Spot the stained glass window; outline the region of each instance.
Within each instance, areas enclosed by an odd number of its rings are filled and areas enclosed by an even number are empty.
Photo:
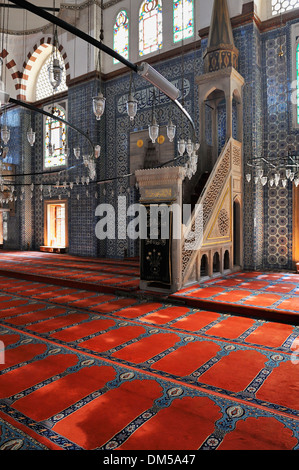
[[[162,48],[162,4],[161,0],[144,0],[141,5],[139,13],[139,55],[142,56],[149,53],[154,52]]]
[[[61,83],[54,92],[49,80],[48,68],[52,60],[51,54],[44,64],[41,69],[37,80],[36,87],[36,101],[46,98],[55,94],[60,93],[68,89],[66,83],[66,70],[64,62],[61,54],[57,49],[56,53],[59,60],[60,65],[62,68],[62,78]]]
[[[194,33],[194,11],[193,0],[174,0],[173,5],[173,27],[174,41],[175,43],[188,38],[192,37]]]
[[[58,119],[54,119],[50,117],[47,117],[45,123],[45,141],[44,164],[45,168],[50,168],[55,167],[62,166],[66,165],[67,154],[66,143],[66,125]],[[63,108],[57,105],[51,110],[51,114],[65,120],[66,118],[65,112]]]
[[[297,0],[272,0],[272,15],[277,15],[291,10],[297,8],[299,8],[299,1]]]
[[[114,27],[113,33],[114,49],[116,52],[128,60],[129,54],[129,21],[127,13],[124,9],[118,13]],[[114,59],[113,62],[115,64],[119,62],[118,60]]]

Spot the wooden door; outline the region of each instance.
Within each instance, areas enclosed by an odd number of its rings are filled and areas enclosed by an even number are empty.
[[[299,186],[296,188],[294,184],[294,189],[293,198],[294,202],[293,207],[293,257],[294,265],[296,264],[295,263],[299,262]]]

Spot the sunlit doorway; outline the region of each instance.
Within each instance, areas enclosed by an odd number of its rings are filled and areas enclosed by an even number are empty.
[[[299,261],[299,188],[294,185],[293,200],[294,201],[293,208],[293,259],[294,267],[296,267],[296,263],[298,263]]]
[[[3,246],[3,240],[4,242],[3,233],[3,215],[1,211],[0,212],[0,248],[4,247]]]
[[[53,201],[49,202],[45,202],[45,244],[47,247],[60,248],[66,248],[67,244],[67,215],[66,217],[67,209],[67,203],[62,201]]]

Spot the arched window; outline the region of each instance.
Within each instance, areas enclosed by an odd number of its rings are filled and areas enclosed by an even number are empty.
[[[50,55],[41,68],[37,79],[36,86],[36,100],[40,100],[51,96],[54,94],[60,93],[67,90],[66,79],[66,70],[65,66],[64,61],[60,52],[56,50],[57,57],[60,65],[62,69],[62,79],[60,84],[54,92],[50,83],[48,69],[53,59],[52,53]]]
[[[188,38],[192,37],[194,34],[194,9],[193,0],[174,0],[173,5],[173,35],[175,43]]]
[[[154,52],[162,48],[162,4],[161,0],[144,0],[141,5],[139,13],[139,55],[142,56],[149,53]]]
[[[297,0],[282,0],[284,1],[278,0],[271,0],[272,14],[273,15],[278,15],[294,9],[299,7],[299,1]]]
[[[66,129],[66,124],[57,119],[53,119],[50,117],[45,118],[45,127],[44,150],[44,168],[50,168],[57,167],[66,165],[67,161]],[[66,113],[64,108],[59,105],[54,105],[48,112],[66,121]]]
[[[129,19],[126,11],[124,9],[118,13],[114,26],[113,35],[113,46],[115,51],[122,56],[127,59],[129,58]],[[114,59],[113,62],[115,64],[119,62],[118,60]]]

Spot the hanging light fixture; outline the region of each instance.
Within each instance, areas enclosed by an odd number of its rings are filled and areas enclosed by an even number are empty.
[[[60,63],[58,55],[58,49],[59,47],[57,31],[57,26],[56,26],[54,31],[53,38],[53,45],[50,64],[49,63],[48,70],[48,75],[49,81],[54,91],[56,91],[60,84],[61,84],[63,72],[63,69]]]
[[[158,124],[155,116],[153,116],[152,121],[152,122],[149,126],[149,136],[152,141],[152,143],[155,143],[158,137],[159,133],[159,126]]]
[[[155,114],[155,90],[153,90],[153,94],[152,113],[152,121],[150,125],[149,126],[149,136],[152,141],[152,143],[155,143],[158,137],[159,133],[159,126],[156,119]]]
[[[130,80],[130,84],[128,100],[126,104],[126,107],[128,115],[129,116],[131,121],[133,121],[136,115],[137,111],[137,101],[134,97],[132,93],[132,73],[131,71]]]
[[[101,60],[100,49],[98,53],[98,58],[97,71],[99,74],[99,92],[96,97],[95,95],[92,99],[93,108],[94,116],[95,114],[97,120],[100,120],[105,110],[105,105],[106,99],[103,95],[101,88],[102,83],[101,82]]]
[[[74,154],[76,158],[77,159],[81,158],[80,157],[81,152],[80,147],[79,148],[78,146],[73,149],[74,150]]]
[[[270,187],[274,187],[278,188],[281,184],[283,188],[287,188],[289,182],[291,183],[295,181],[298,176],[299,166],[299,155],[293,154],[290,149],[287,156],[278,156],[275,162],[265,158],[253,158],[246,163],[253,171],[246,173],[246,179],[249,184],[253,180],[255,184],[261,183],[264,187],[268,182]]]
[[[192,139],[188,139],[187,143],[186,144],[186,150],[189,157],[191,157],[192,153],[193,153],[194,145],[191,140]]]
[[[100,120],[105,110],[105,104],[106,98],[104,98],[103,94],[100,92],[98,96],[92,98],[93,102],[93,111],[95,115],[97,120]]]
[[[94,154],[96,159],[99,158],[101,150],[101,146],[100,145],[96,145],[95,147],[95,151]]]
[[[170,142],[173,142],[174,138],[175,138],[176,128],[170,117],[170,119],[167,125],[167,135]]]
[[[27,138],[30,145],[33,146],[35,142],[35,138],[36,134],[31,127],[30,129],[27,133]]]
[[[48,73],[49,81],[53,89],[54,90],[58,90],[57,89],[61,83],[62,79],[63,68],[61,66],[58,58],[54,57],[53,57],[51,62],[49,66],[48,67]]]
[[[178,152],[180,156],[184,156],[183,155],[186,149],[186,144],[184,139],[180,139],[178,142]]]
[[[5,145],[7,145],[8,142],[10,138],[10,131],[6,125],[5,124],[1,130],[1,137]]]

